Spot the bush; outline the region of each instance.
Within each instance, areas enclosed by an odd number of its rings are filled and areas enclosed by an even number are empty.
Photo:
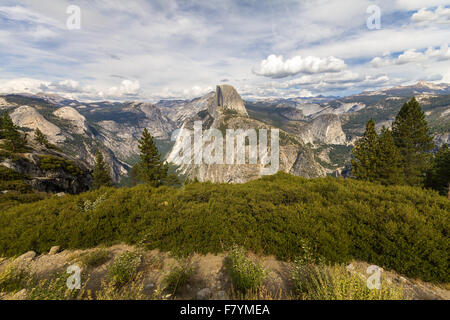
[[[51,171],[60,169],[74,176],[78,176],[82,174],[82,172],[80,169],[73,161],[69,160],[56,156],[48,155],[44,155],[46,156],[39,156],[40,164],[41,165],[39,165],[41,169],[47,171]]]
[[[184,256],[194,253],[219,253],[236,243],[257,254],[273,255],[282,260],[293,260],[303,253],[303,241],[307,240],[316,254],[331,263],[346,263],[354,259],[378,265],[410,277],[420,278],[427,281],[450,282],[448,247],[450,200],[441,196],[437,192],[409,186],[385,186],[356,180],[328,178],[307,179],[286,174],[279,174],[243,184],[190,183],[179,189],[164,186],[159,188],[141,185],[131,188],[108,188],[59,198],[55,197],[30,204],[25,204],[4,210],[0,215],[0,254],[8,257],[32,250],[38,253],[47,252],[56,242],[64,248],[83,249],[122,242],[135,245],[145,238],[144,244],[147,248],[173,252]],[[106,192],[108,196],[99,206],[81,215],[78,203],[93,202]]]
[[[167,275],[163,278],[163,282],[165,286],[165,290],[166,290],[172,295],[179,293],[179,291],[189,280],[193,273],[193,268],[191,264],[187,261],[180,262],[180,266],[176,266],[171,269]]]
[[[392,285],[389,287],[383,283],[381,289],[369,289],[366,283],[358,274],[347,271],[343,265],[330,266],[298,265],[294,267],[293,277],[294,287],[298,298],[309,300],[400,300],[404,299],[402,288]]]
[[[26,177],[27,176],[23,175],[16,171],[3,165],[0,165],[0,181],[9,181],[25,179]]]
[[[256,290],[261,287],[266,276],[266,272],[262,266],[258,262],[250,260],[247,256],[247,252],[244,248],[235,245],[230,252],[226,266],[232,282],[234,288],[242,293],[245,293],[249,290]]]
[[[108,276],[110,283],[116,287],[116,288],[120,288],[134,279],[137,273],[137,269],[140,264],[141,260],[141,256],[139,253],[126,251],[116,258],[111,266],[108,271]]]
[[[81,255],[78,260],[79,260],[84,267],[93,268],[97,267],[104,264],[105,262],[109,260],[109,253],[107,249],[96,249],[94,250]]]

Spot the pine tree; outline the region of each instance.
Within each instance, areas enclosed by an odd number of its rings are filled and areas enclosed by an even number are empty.
[[[404,180],[403,173],[401,166],[401,156],[399,151],[395,144],[392,134],[391,130],[383,127],[381,132],[377,139],[376,152],[377,156],[376,161],[376,176],[374,180],[381,183],[385,185],[402,184]]]
[[[140,155],[141,161],[137,165],[135,169],[137,172],[138,179],[142,181],[156,187],[164,183],[167,176],[168,169],[168,165],[161,161],[159,153],[153,138],[150,134],[146,128],[145,128],[141,137],[138,142],[139,144]]]
[[[96,161],[95,166],[93,172],[93,189],[97,189],[103,186],[112,186],[113,184],[110,174],[110,171],[108,166],[105,162],[102,153],[98,151],[96,155]]]
[[[428,187],[436,190],[442,195],[450,197],[450,149],[445,143],[438,151],[433,159],[431,168],[427,174],[426,185]]]
[[[425,174],[429,166],[430,151],[434,148],[433,138],[430,135],[428,125],[423,110],[414,97],[411,100],[403,105],[393,124],[392,131],[395,143],[402,157],[402,167],[406,183],[412,185],[423,185]]]
[[[1,121],[0,134],[1,138],[5,140],[3,144],[3,147],[13,152],[17,152],[24,151],[27,143],[26,138],[26,134],[24,135],[19,131],[19,127],[14,124],[11,118],[7,112],[4,112]]]
[[[352,175],[361,180],[375,181],[377,174],[376,162],[377,154],[377,134],[375,128],[375,123],[373,119],[372,119],[367,122],[365,132],[362,138],[358,140],[355,146],[352,151],[354,158],[352,161]]]
[[[41,132],[39,128],[36,128],[34,134],[34,140],[42,146],[48,147],[50,144],[46,136]]]

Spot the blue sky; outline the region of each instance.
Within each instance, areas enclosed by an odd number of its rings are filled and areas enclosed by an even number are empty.
[[[414,83],[420,80],[450,83],[450,1],[418,0],[377,1],[365,0],[319,0],[315,1],[271,0],[200,1],[150,0],[109,1],[103,0],[42,1],[28,0],[11,1],[0,0],[0,93],[25,92],[35,93],[46,92],[83,100],[150,100],[197,97],[211,90],[219,83],[226,82],[236,87],[245,98],[313,96],[318,95],[346,95],[380,88]],[[70,30],[67,26],[67,9],[71,4],[80,8],[80,29]],[[380,29],[368,29],[367,21],[373,11],[367,12],[367,8],[374,5],[380,10]]]

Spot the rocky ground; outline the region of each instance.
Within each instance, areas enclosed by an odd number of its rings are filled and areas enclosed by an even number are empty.
[[[180,260],[168,253],[155,250],[149,251],[141,250],[138,270],[142,275],[143,296],[150,298],[171,299],[228,299],[238,298],[233,292],[231,282],[224,263],[227,259],[226,255],[199,255],[195,254],[188,259],[193,271],[191,276],[178,293],[174,295],[158,293],[164,286],[163,281],[167,274],[180,264]],[[38,280],[47,279],[57,272],[64,273],[68,266],[80,263],[79,257],[99,249],[79,250],[65,250],[60,252],[58,247],[53,247],[48,254],[37,255],[32,251],[15,258],[0,258],[0,285],[2,274],[9,266],[14,265],[34,275]],[[289,299],[293,298],[292,292],[291,267],[290,263],[278,261],[273,257],[252,257],[261,263],[268,274],[264,284],[263,294],[258,298],[269,299]],[[436,285],[404,277],[390,271],[381,270],[381,284],[389,286],[393,284],[402,286],[406,296],[411,299],[450,299],[449,285]],[[94,292],[101,287],[102,280],[107,278],[109,269],[115,258],[127,251],[137,251],[137,248],[125,245],[116,245],[102,250],[107,252],[107,258],[96,267],[82,266],[82,285],[85,289]],[[368,276],[365,271],[369,265],[364,262],[354,261],[346,267],[349,273],[358,273],[363,279]],[[0,294],[0,299],[27,299],[30,288],[13,292]],[[4,290],[0,286],[0,292]]]

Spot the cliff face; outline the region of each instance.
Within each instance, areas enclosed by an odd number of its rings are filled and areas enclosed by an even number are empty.
[[[201,121],[203,133],[208,129],[215,129],[221,136],[224,154],[219,157],[224,162],[208,164],[204,161],[196,164],[194,160],[195,155],[203,155],[206,150],[210,150],[213,144],[210,139],[205,139],[199,144],[190,144],[190,155],[186,156],[183,150],[183,145],[188,138],[180,134],[176,139],[175,144],[168,156],[166,161],[179,165],[178,172],[192,179],[223,183],[241,183],[260,178],[263,173],[262,169],[269,169],[278,166],[278,170],[307,177],[325,176],[326,170],[316,161],[313,151],[305,146],[298,137],[291,135],[280,129],[249,117],[243,101],[234,88],[228,86],[217,86],[216,93],[208,98],[207,108],[188,119],[182,124],[182,129],[193,131],[196,122]],[[270,161],[265,165],[261,163],[261,156],[255,164],[250,162],[251,149],[247,143],[238,144],[237,139],[232,141],[235,153],[240,148],[244,148],[245,164],[235,162],[231,164],[226,161],[226,156],[231,152],[228,148],[228,137],[226,133],[228,129],[239,130],[244,130],[254,129],[260,144],[260,129],[265,129],[270,140],[272,129],[279,129],[279,156],[275,164],[272,156],[272,149],[276,153],[271,144],[267,145],[267,156]],[[192,134],[190,139],[192,141]]]
[[[244,102],[240,96],[237,92],[232,86],[228,85],[217,85],[215,95],[210,99],[208,108],[208,112],[214,117],[218,117],[217,111],[219,108],[225,110],[232,110],[242,116],[248,116],[247,111]]]
[[[342,145],[346,144],[346,136],[342,129],[341,120],[340,122],[339,116],[332,114],[325,114],[319,116],[315,118],[312,122],[308,123],[301,127],[299,134],[304,143],[318,144],[325,144]]]
[[[34,144],[30,141],[27,152],[19,154],[11,154],[1,149],[2,155],[0,165],[12,169],[26,178],[26,183],[31,186],[33,190],[41,192],[56,193],[62,192],[72,194],[76,194],[90,190],[92,183],[92,176],[91,172],[86,164],[70,157],[59,151],[45,149]],[[0,190],[2,192],[7,192],[10,190]]]

